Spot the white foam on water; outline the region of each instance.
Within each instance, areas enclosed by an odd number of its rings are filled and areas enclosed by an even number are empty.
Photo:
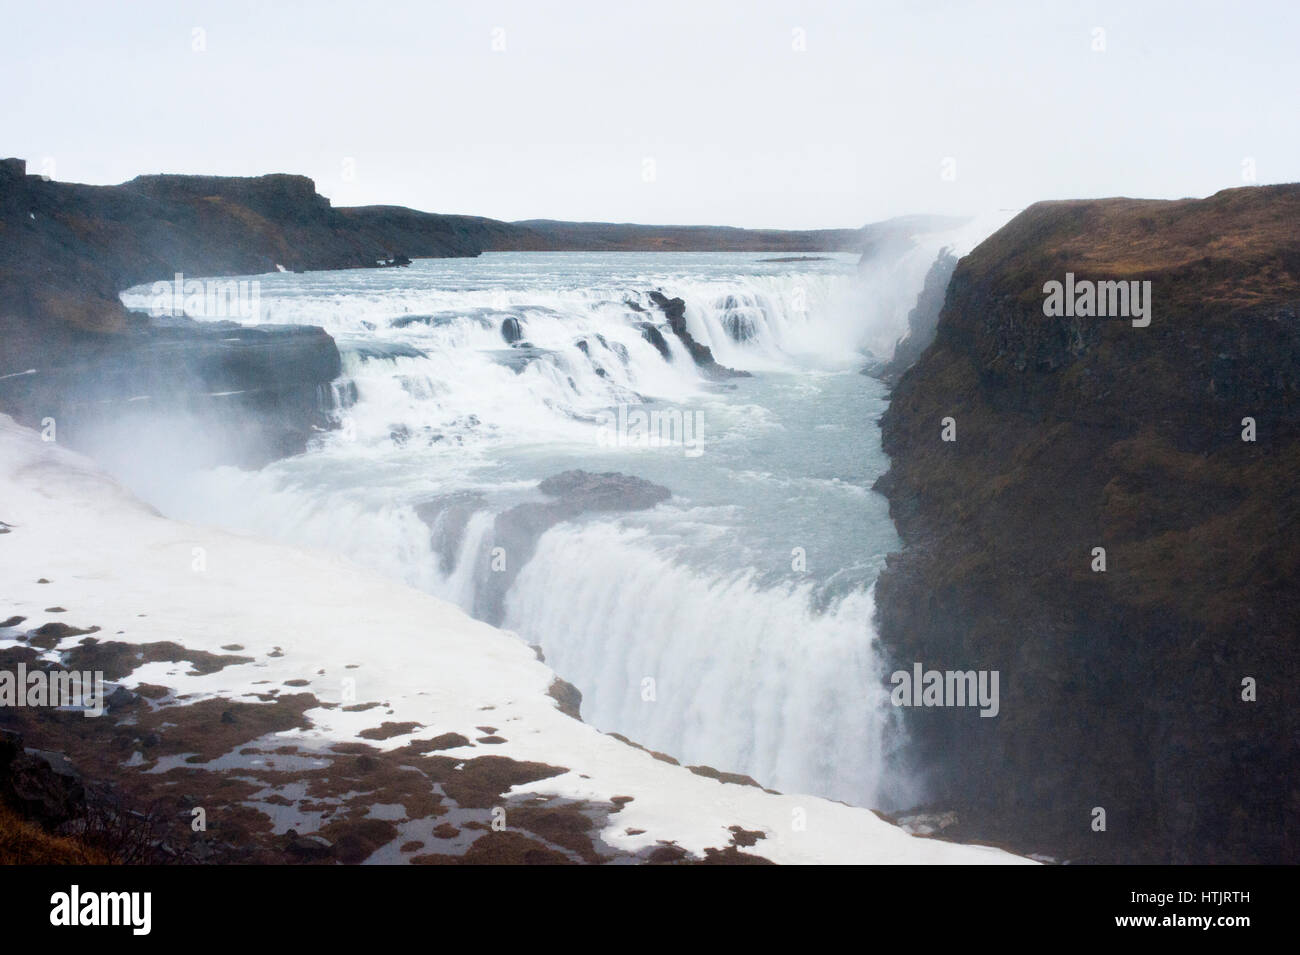
[[[743,770],[776,789],[799,789],[814,780],[822,794],[861,805],[879,805],[887,730],[894,715],[872,647],[872,601],[869,592],[853,592],[821,614],[810,610],[810,584],[763,588],[746,572],[712,578],[673,563],[642,544],[637,536],[604,523],[577,527],[567,525],[550,530],[511,591],[505,625],[537,639],[550,665],[584,690],[583,716],[599,728],[624,732],[650,748],[672,754],[688,763]]]

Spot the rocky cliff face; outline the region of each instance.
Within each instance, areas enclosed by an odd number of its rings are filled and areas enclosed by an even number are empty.
[[[1300,185],[1230,190],[1204,200],[1052,202],[1030,207],[960,262],[949,286],[934,342],[899,382],[881,427],[893,468],[880,482],[907,549],[891,557],[876,591],[882,640],[898,667],[1001,671],[1001,714],[990,720],[967,708],[905,709],[913,768],[927,773],[934,805],[960,810],[965,834],[1077,860],[1296,862],[1300,857],[1299,699],[1300,490]],[[1151,324],[1137,328],[1128,317],[1046,317],[1044,283],[1080,279],[1151,281]],[[1106,831],[1095,831],[1096,807],[1106,810]],[[948,418],[957,440],[942,440]]]
[[[942,248],[928,272],[916,304],[908,314],[908,332],[897,342],[892,358],[878,369],[871,368],[863,370],[891,384],[896,383],[901,374],[917,360],[934,339],[948,284],[956,267],[958,259],[949,248]]]
[[[2,308],[7,330],[23,341],[64,328],[112,333],[125,327],[125,317],[117,298],[119,290],[144,282],[170,280],[177,271],[194,277],[265,273],[280,267],[292,270],[365,267],[392,256],[473,256],[483,248],[473,219],[382,207],[334,210],[309,179],[300,176],[272,175],[249,178],[194,176],[142,176],[120,186],[101,187],[47,181],[25,173],[21,160],[5,160],[0,172],[0,286],[7,294]]]
[[[5,160],[0,168],[0,408],[30,426],[53,417],[62,439],[78,445],[89,432],[161,409],[183,416],[187,430],[223,431],[239,441],[208,440],[208,448],[228,448],[238,463],[253,463],[302,449],[313,432],[327,424],[320,399],[323,387],[339,373],[339,356],[333,341],[319,328],[281,327],[251,330],[181,320],[160,324],[126,313],[117,296],[122,289],[144,282],[190,277],[262,273],[276,270],[362,267],[399,256],[471,256],[481,249],[478,220],[385,208],[334,210],[306,177],[285,175],[255,177],[143,176],[117,187],[98,187],[52,182],[27,174],[21,160]]]

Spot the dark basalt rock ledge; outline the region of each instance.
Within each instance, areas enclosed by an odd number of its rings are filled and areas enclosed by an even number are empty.
[[[493,522],[492,543],[509,555],[504,571],[487,575],[476,595],[474,616],[498,627],[503,620],[505,595],[519,571],[532,556],[542,535],[553,526],[592,513],[614,513],[646,510],[670,499],[672,494],[669,489],[637,477],[616,472],[593,473],[580,470],[569,470],[542,480],[537,487],[544,500],[519,503],[497,514]],[[423,519],[432,525],[441,517],[443,531],[459,541],[469,517],[482,503],[479,498],[445,499],[429,502],[417,509]],[[443,568],[450,566],[450,553],[443,549]]]
[[[965,708],[906,708],[907,770],[925,774],[929,806],[958,812],[965,839],[987,840],[1078,862],[1300,862],[1300,588],[1300,232],[1300,185],[1230,189],[1203,200],[1145,201],[1122,199],[1041,203],[1030,207],[960,261],[947,289],[933,342],[898,381],[881,425],[892,468],[880,482],[906,548],[891,556],[877,586],[878,631],[894,668],[1000,670],[1001,713],[992,719]],[[1043,315],[1043,285],[1069,271],[1081,279],[1151,281],[1153,306],[1150,326],[1136,329],[1128,318],[1050,318]],[[955,420],[956,442],[940,440],[944,418]],[[1093,571],[1096,547],[1105,547],[1106,571]],[[1093,831],[1096,807],[1106,810],[1106,831]],[[1243,680],[1256,681],[1255,702],[1243,700]],[[1255,420],[1256,441],[1242,440],[1246,417]]]
[[[54,417],[61,441],[77,446],[105,421],[154,420],[161,411],[186,423],[168,430],[174,436],[195,435],[192,449],[249,464],[302,450],[311,435],[329,423],[328,383],[339,373],[339,354],[331,337],[315,326],[242,330],[184,321],[148,322],[129,314],[118,299],[119,291],[141,283],[172,280],[177,272],[191,278],[306,270],[406,265],[412,256],[475,256],[503,223],[389,207],[334,209],[305,176],[142,176],[118,186],[90,186],[49,181],[27,173],[23,160],[5,159],[0,164],[0,408],[28,426]]]
[[[648,292],[649,299],[663,312],[671,330],[685,346],[693,361],[706,376],[715,379],[723,379],[741,377],[751,377],[749,372],[733,369],[719,364],[714,357],[710,347],[697,341],[687,329],[685,317],[685,301],[680,298],[669,298],[658,290]],[[649,334],[645,336],[658,348],[660,344]],[[660,334],[659,341],[663,340]]]

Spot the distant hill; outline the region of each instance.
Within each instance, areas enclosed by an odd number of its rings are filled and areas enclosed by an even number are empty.
[[[877,242],[951,228],[964,220],[935,216],[906,216],[856,229],[833,229],[798,231],[763,229],[745,229],[721,226],[647,225],[625,223],[571,222],[552,220],[525,220],[512,223],[520,231],[501,234],[485,248],[493,250],[621,251],[849,252],[859,254]]]
[[[665,226],[533,220],[511,223],[480,217],[429,213],[396,206],[333,208],[308,177],[284,174],[249,177],[146,175],[114,187],[52,182],[27,173],[23,159],[0,159],[0,330],[12,355],[43,349],[49,335],[75,330],[114,333],[126,328],[126,315],[117,293],[139,283],[170,279],[178,271],[194,277],[266,273],[282,268],[294,271],[369,267],[390,258],[463,257],[504,250],[651,251],[862,252],[883,242],[908,242],[912,235],[949,227],[960,221],[928,216],[905,217],[854,229],[800,231],[752,230],[718,226]]]

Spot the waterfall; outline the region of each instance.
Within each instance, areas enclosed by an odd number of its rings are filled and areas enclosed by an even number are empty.
[[[887,357],[940,247],[958,245],[950,235],[923,240],[900,254],[862,264],[842,256],[792,269],[761,264],[752,255],[654,256],[495,254],[479,260],[425,261],[407,269],[263,276],[261,322],[322,324],[337,340],[344,362],[333,396],[339,429],[322,434],[310,452],[251,472],[225,467],[182,475],[133,471],[124,453],[116,469],[136,490],[170,516],[216,523],[335,553],[475,611],[493,584],[496,519],[513,505],[539,499],[538,480],[570,467],[624,472],[658,482],[674,493],[670,504],[633,515],[589,513],[543,529],[523,567],[513,567],[499,622],[542,649],[550,665],[583,692],[582,718],[688,763],[751,775],[764,786],[874,805],[906,801],[906,783],[885,773],[894,716],[875,654],[871,588],[884,554],[897,545],[885,506],[868,488],[886,466],[874,421],[885,404],[883,387],[856,373],[868,356]],[[689,409],[708,425],[703,455],[600,444],[601,415],[618,406]],[[649,295],[682,298],[687,331],[723,365],[758,376],[720,384],[702,374]],[[807,547],[813,570],[791,573],[791,554]]]

